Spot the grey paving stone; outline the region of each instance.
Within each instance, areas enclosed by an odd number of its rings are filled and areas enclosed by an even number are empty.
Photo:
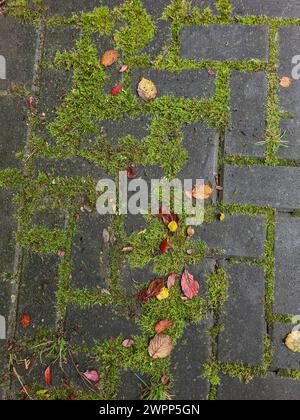
[[[209,7],[215,15],[216,13],[217,15],[217,7],[216,9],[217,4],[217,0],[193,0],[191,1],[192,7],[197,7],[200,12],[202,13],[205,9]]]
[[[223,197],[226,204],[248,204],[258,206],[270,206],[282,210],[293,210],[300,207],[300,169],[291,167],[244,166],[225,165],[224,176],[224,193]]]
[[[0,26],[1,30],[0,43],[0,56],[4,56],[6,63],[6,80],[0,79],[0,90],[6,89],[13,84],[25,84],[30,87],[32,83],[35,52],[36,46],[36,32],[33,26],[25,25],[17,21],[13,18],[7,17],[0,15]]]
[[[268,57],[268,28],[264,26],[220,25],[210,25],[206,27],[195,26],[191,25],[186,27],[182,30],[180,38],[181,46],[181,58],[199,61],[204,60],[216,60],[221,61],[228,60],[232,61],[257,59],[258,60],[267,61]]]
[[[212,321],[206,321],[199,325],[195,325],[189,326],[175,348],[171,360],[171,371],[174,381],[174,387],[173,392],[174,396],[174,400],[207,400],[210,387],[208,381],[203,378],[203,365],[209,362],[211,354],[211,344],[209,335],[206,330],[213,326]]]
[[[234,257],[241,258],[245,257],[252,258],[264,258],[264,245],[266,237],[266,222],[264,217],[251,217],[240,215],[235,215],[233,216],[226,216],[225,221],[208,224],[204,224],[199,228],[197,229],[196,236],[202,239],[207,244],[210,249],[219,249],[223,255],[227,257]]]
[[[294,353],[287,348],[284,343],[286,338],[292,331],[295,325],[275,324],[273,328],[272,337],[274,351],[272,368],[273,370],[286,369],[291,369],[300,370],[300,353]]]
[[[229,299],[224,306],[224,314],[221,320],[225,327],[219,338],[218,356],[220,361],[228,363],[242,363],[256,366],[260,366],[262,362],[264,349],[263,342],[266,332],[266,327],[264,317],[264,307],[265,287],[264,272],[263,267],[240,264],[239,265],[225,267],[230,277]]]
[[[39,212],[34,213],[32,220],[32,226],[35,227],[40,226],[44,226],[48,228],[49,229],[63,229],[65,226],[65,214],[59,212],[59,211],[48,210],[44,210]]]
[[[120,385],[119,386],[117,396],[117,400],[132,400],[130,401],[140,400],[144,389],[145,389],[145,385],[140,381],[134,372],[125,372],[121,377]],[[138,371],[137,375],[141,378],[147,383],[147,379],[142,376]]]
[[[300,294],[299,271],[300,257],[300,218],[284,217],[277,216],[275,251],[275,301],[274,310],[278,313],[288,313],[297,315],[300,314],[300,302],[299,298]]]
[[[217,171],[218,148],[219,142],[219,134],[210,129],[203,123],[198,123],[196,124],[190,125],[183,128],[184,139],[182,145],[187,150],[188,156],[186,163],[178,175],[177,178],[183,181],[186,179],[204,179],[206,183],[210,183],[211,185],[215,185],[215,177],[214,175]]]
[[[21,325],[18,321],[18,337],[29,336],[34,336],[37,330],[41,328],[49,328],[54,329],[56,322],[56,294],[58,278],[58,270],[59,258],[56,256],[41,256],[35,254],[26,256],[22,271],[18,310],[18,319],[20,319],[24,313],[29,313],[31,320],[29,327],[24,329]]]
[[[10,293],[10,284],[4,276],[0,272],[0,318],[1,316],[0,325],[0,400],[3,400],[5,397],[5,390],[7,389],[8,381],[7,383],[8,363],[7,348],[8,344],[7,339],[8,317],[9,313]]]
[[[1,252],[0,265],[0,274],[4,272],[13,272],[13,267],[15,246],[14,233],[17,225],[14,216],[16,212],[16,208],[13,202],[13,193],[9,191],[0,189],[0,213],[1,211],[0,226],[1,231],[0,240],[0,248]]]
[[[118,140],[127,136],[134,136],[137,140],[141,140],[149,134],[149,127],[151,122],[150,118],[146,116],[143,116],[135,119],[130,118],[126,118],[121,121],[110,121],[108,120],[100,122],[101,130],[102,134],[105,134],[110,141],[113,145],[117,145]]]
[[[281,0],[231,0],[231,4],[233,9],[233,14],[238,15],[254,15],[259,16],[263,15],[271,17],[294,18],[300,17],[300,5],[298,0],[290,0],[282,2]]]
[[[139,329],[133,321],[117,315],[112,307],[104,307],[96,306],[85,309],[70,305],[68,309],[66,324],[66,330],[71,344],[84,347],[86,346],[91,347],[95,345],[95,341],[103,341],[112,338],[116,338],[120,335],[130,338],[135,335],[139,335]]]
[[[299,101],[300,75],[298,80],[293,80],[292,85],[288,88],[283,88],[279,87],[279,91],[280,105],[282,109],[291,113],[293,118],[284,119],[281,124],[283,139],[288,142],[287,147],[281,147],[278,152],[278,156],[292,160],[300,160],[300,114]],[[298,47],[300,38],[300,27],[283,27],[279,29],[279,42],[280,46],[279,59],[279,77],[292,77],[292,70],[296,64],[292,64],[292,58],[299,55],[299,51]],[[300,6],[298,3],[299,14],[300,16]]]
[[[133,86],[133,91],[137,93],[137,86],[142,77],[152,80],[155,84],[158,90],[158,97],[169,95],[173,95],[185,98],[192,98],[196,97],[201,99],[212,97],[214,94],[214,78],[210,76],[207,71],[202,69],[198,70],[189,70],[178,73],[167,71],[150,69],[146,70],[139,69],[135,71],[134,70],[132,88]]]
[[[256,400],[261,401],[267,400],[270,401],[281,400],[285,401],[294,400],[299,400],[300,396],[300,381],[292,381],[294,380],[279,377],[270,373],[265,377],[261,378],[257,378],[249,384],[246,384],[238,379],[222,376],[218,397],[219,400],[246,401]]]
[[[262,157],[265,155],[265,146],[258,145],[257,143],[263,140],[266,124],[266,111],[267,89],[267,82],[265,73],[261,72],[257,73],[244,73],[233,71],[231,75],[230,83],[231,99],[232,127],[226,131],[225,146],[225,151],[227,155],[251,156]]]
[[[98,288],[107,288],[107,270],[109,262],[107,258],[107,245],[104,244],[103,239],[103,230],[109,228],[111,220],[109,216],[101,216],[97,213],[91,213],[82,215],[78,227],[78,233],[74,241],[72,254],[73,262],[72,284],[76,287]]]
[[[120,5],[120,0],[106,0],[101,2],[98,0],[91,0],[84,2],[80,0],[70,0],[66,1],[60,0],[46,0],[45,3],[48,8],[50,14],[59,14],[65,16],[70,16],[73,14],[77,14],[80,12],[87,12],[91,11],[95,8],[101,6],[101,4],[109,6],[112,5],[112,7]]]

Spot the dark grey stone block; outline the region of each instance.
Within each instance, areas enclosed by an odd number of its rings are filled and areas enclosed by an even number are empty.
[[[145,385],[141,382],[134,372],[126,372],[121,376],[121,380],[118,389],[117,400],[130,401],[140,400],[144,389],[145,389]],[[147,383],[147,379],[144,379],[142,375],[137,371],[137,375],[141,378]]]
[[[281,124],[282,132],[284,141],[288,142],[286,147],[281,147],[278,152],[278,155],[283,158],[300,161],[300,117],[299,100],[300,74],[298,70],[299,76],[299,80],[294,79],[290,87],[286,88],[279,87],[279,91],[280,105],[282,109],[291,113],[293,118],[284,119]],[[292,74],[293,68],[297,65],[292,63],[292,58],[299,55],[299,51],[298,47],[300,39],[300,27],[283,27],[279,29],[279,41],[280,45],[279,60],[280,65],[279,70],[280,77],[290,77],[292,80]],[[300,14],[300,4],[299,7],[299,16]]]
[[[266,126],[266,111],[267,89],[267,82],[265,73],[244,73],[233,71],[230,80],[231,100],[232,128],[228,129],[226,133],[225,148],[226,155],[233,155],[263,157],[265,154],[265,146],[256,144],[263,140]]]
[[[6,17],[0,14],[0,26],[1,30],[0,43],[0,56],[4,57],[6,61],[6,79],[4,80],[0,79],[0,90],[6,89],[13,84],[25,84],[31,88],[32,80],[33,82],[33,72],[37,35],[34,27],[27,25],[21,23],[15,19],[10,17]]]
[[[182,30],[180,38],[181,46],[181,58],[199,61],[204,60],[213,60],[223,61],[228,60],[232,61],[257,59],[258,60],[267,61],[268,57],[268,28],[264,26],[220,25],[209,25],[208,27],[192,26],[186,27]]]
[[[33,214],[32,221],[32,226],[35,227],[40,226],[44,226],[48,228],[49,229],[64,229],[65,225],[65,216],[62,212],[60,213],[57,211],[44,210],[44,211],[37,212]]]
[[[85,309],[80,309],[79,307],[71,305],[68,309],[66,324],[66,330],[71,344],[83,347],[92,347],[95,345],[95,341],[103,341],[112,338],[116,338],[120,335],[122,335],[126,338],[130,338],[135,335],[139,335],[139,329],[133,321],[117,315],[112,307],[104,307],[96,306]]]
[[[244,166],[225,165],[224,178],[224,202],[227,204],[249,204],[257,206],[269,206],[283,210],[293,210],[300,207],[300,168],[288,167]]]
[[[263,267],[244,265],[243,264],[225,267],[230,277],[229,299],[224,306],[224,315],[220,318],[225,327],[219,338],[218,356],[220,361],[228,363],[242,363],[257,366],[261,365],[263,357],[264,349],[263,341],[266,334],[266,328],[264,316],[265,281]]]
[[[272,337],[274,351],[272,368],[273,370],[286,369],[291,369],[300,370],[300,353],[294,353],[288,349],[285,345],[285,341],[288,335],[293,331],[294,325],[275,324],[273,328]]]
[[[158,92],[158,97],[169,95],[173,95],[185,98],[199,98],[199,99],[212,97],[214,94],[214,78],[210,76],[207,71],[202,69],[198,70],[189,70],[176,73],[168,71],[149,69],[143,70],[139,69],[135,71],[134,70],[132,87],[134,92],[137,94],[137,89],[139,81],[143,78],[152,80],[156,85]]]
[[[101,132],[107,136],[107,137],[113,145],[117,145],[118,140],[127,136],[131,136],[136,138],[137,140],[141,140],[149,134],[149,128],[151,121],[149,117],[145,116],[140,117],[135,119],[126,118],[121,121],[112,121],[106,120],[100,122],[101,128]]]
[[[207,400],[210,388],[209,383],[206,379],[203,378],[203,365],[209,362],[211,354],[211,344],[209,335],[206,330],[212,327],[212,322],[207,321],[199,325],[194,325],[187,327],[186,331],[175,347],[171,360],[171,371],[174,382],[174,387],[173,392],[175,395],[174,400],[190,400],[194,401],[199,400]]]
[[[12,192],[5,190],[0,189],[0,213],[1,211],[0,226],[1,231],[0,240],[0,251],[1,256],[0,261],[0,274],[4,272],[12,272],[13,270],[14,257],[15,247],[15,242],[14,233],[17,227],[15,216],[17,210],[13,202],[13,196]]]
[[[107,244],[104,244],[103,239],[103,230],[109,228],[111,219],[109,215],[105,216],[101,216],[97,213],[91,213],[82,215],[78,227],[79,232],[76,236],[74,241],[72,254],[73,258],[73,266],[72,283],[74,287],[101,288],[107,288],[107,272],[109,263],[107,253]]]
[[[218,249],[227,257],[234,257],[241,258],[245,257],[252,258],[264,258],[264,245],[266,237],[266,222],[264,217],[251,217],[240,215],[235,215],[233,216],[226,216],[225,221],[208,224],[204,224],[198,229],[196,234],[207,244],[210,249]]]
[[[120,5],[120,0],[106,0],[101,2],[98,0],[90,0],[87,2],[83,2],[80,0],[70,0],[66,1],[62,0],[45,0],[45,4],[48,8],[49,14],[59,14],[64,16],[69,17],[74,14],[77,14],[81,12],[88,12],[93,10],[93,9],[102,5],[110,6],[111,5],[112,7]]]
[[[231,0],[231,4],[233,9],[233,14],[238,15],[254,15],[259,16],[263,15],[271,17],[296,18],[300,16],[300,5],[298,0],[290,0],[283,2],[280,0]]]
[[[222,376],[221,383],[219,388],[218,399],[221,400],[244,401],[253,401],[255,400],[262,401],[266,400],[271,401],[282,400],[284,401],[299,400],[300,396],[300,381],[296,381],[286,378],[282,378],[270,373],[266,376],[262,378],[257,378],[249,384],[246,384],[238,379],[225,376]]]
[[[300,294],[299,271],[300,259],[300,218],[284,217],[278,216],[277,220],[276,234],[275,253],[275,303],[274,310],[278,313],[300,314],[300,302],[299,298]]]
[[[213,13],[213,14],[217,14],[217,0],[192,0],[191,3],[192,3],[192,7],[196,7],[200,12],[201,13],[207,8],[209,7]]]

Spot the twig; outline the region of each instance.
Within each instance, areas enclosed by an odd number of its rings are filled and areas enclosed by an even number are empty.
[[[29,399],[32,400],[32,399],[27,390],[20,376],[14,366],[13,368],[13,372],[22,387],[23,390]]]

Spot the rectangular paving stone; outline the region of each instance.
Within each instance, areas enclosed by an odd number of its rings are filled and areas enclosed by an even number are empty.
[[[104,244],[103,237],[103,230],[109,228],[110,224],[110,216],[101,216],[97,213],[83,214],[81,217],[78,228],[78,233],[75,238],[72,252],[73,264],[72,283],[74,287],[86,288],[106,288],[108,264],[107,245]]]
[[[34,27],[21,23],[13,18],[4,16],[0,14],[0,56],[4,57],[5,61],[6,72],[5,79],[0,76],[0,90],[4,90],[13,84],[25,84],[30,87],[32,83],[36,44],[37,35]],[[3,63],[3,57],[1,61]]]
[[[247,166],[225,165],[224,176],[224,192],[223,199],[226,204],[248,204],[258,206],[270,206],[278,209],[291,211],[300,207],[300,168],[288,167]]]
[[[174,381],[174,387],[172,392],[174,395],[174,400],[207,400],[210,387],[209,382],[203,378],[203,365],[209,362],[211,354],[211,344],[209,335],[206,330],[213,326],[212,321],[205,321],[198,325],[188,326],[183,336],[179,341],[173,352],[171,359],[171,371]]]
[[[299,100],[300,78],[300,74],[298,70],[299,78],[298,80],[293,79],[291,86],[288,88],[279,87],[279,91],[280,105],[283,110],[292,114],[291,118],[284,119],[281,124],[281,127],[283,135],[283,140],[288,142],[287,147],[280,147],[277,155],[283,158],[300,161],[300,115]],[[292,79],[292,73],[293,69],[300,60],[295,64],[292,63],[293,58],[299,55],[300,27],[283,27],[279,28],[279,43],[280,47],[279,54],[279,77],[288,77]],[[298,5],[299,11],[299,17],[300,15],[300,5]]]
[[[3,400],[5,396],[5,390],[7,389],[8,381],[7,383],[8,361],[7,349],[8,343],[7,338],[8,320],[9,314],[10,292],[10,283],[1,272],[0,274],[0,400]],[[1,227],[1,221],[0,224]]]
[[[91,11],[95,8],[101,6],[100,1],[98,0],[91,0],[84,2],[80,0],[70,0],[66,1],[60,0],[46,0],[45,3],[48,9],[50,14],[57,14],[69,17],[73,14],[76,14],[82,12],[87,12]],[[102,1],[102,5],[112,6],[112,7],[120,5],[120,0],[106,0]]]
[[[208,224],[204,224],[196,230],[196,236],[202,239],[207,244],[210,249],[216,249],[220,250],[221,254],[227,257],[244,258],[242,257],[255,258],[264,258],[264,245],[266,237],[266,221],[264,217],[251,217],[240,215],[234,215],[232,216],[226,216],[225,220],[221,222],[220,221]]]
[[[286,1],[276,0],[231,0],[232,10],[233,8],[233,14],[238,15],[253,15],[260,16],[262,15],[272,17],[295,18],[300,17],[300,5],[298,0],[290,0]]]
[[[230,87],[231,97],[230,101],[232,120],[232,127],[227,130],[225,140],[225,153],[230,156],[234,155],[245,156],[264,157],[265,153],[265,146],[256,144],[263,140],[266,126],[267,81],[265,73],[261,72],[255,73],[245,73],[233,71],[230,80]]]
[[[264,307],[265,287],[264,272],[263,267],[240,264],[225,267],[229,275],[230,280],[229,299],[224,306],[224,314],[221,318],[221,321],[224,325],[224,331],[219,335],[218,357],[221,362],[230,363],[242,363],[257,366],[261,365],[263,357],[264,349],[263,341],[266,334],[266,328],[264,316]]]
[[[228,60],[232,61],[257,59],[258,60],[267,61],[268,57],[268,30],[267,26],[219,25],[210,25],[206,27],[192,25],[184,27],[180,35],[181,49],[181,58],[186,59],[200,61],[204,60],[219,61],[223,61]]]
[[[130,338],[135,335],[140,334],[139,329],[133,321],[117,315],[112,307],[107,307],[95,306],[86,309],[82,309],[74,305],[69,305],[67,314],[66,327],[67,334],[71,345],[92,347],[95,345],[95,341],[103,341],[113,337],[116,338],[120,335]]]
[[[132,85],[133,91],[137,93],[138,82],[143,78],[152,80],[156,85],[158,92],[158,97],[169,95],[173,95],[187,99],[194,98],[198,98],[200,99],[212,97],[214,94],[214,78],[210,76],[207,71],[202,69],[196,70],[188,70],[177,73],[163,70],[145,69],[146,70],[139,69],[134,71]]]
[[[145,388],[144,384],[140,381],[134,372],[126,372],[121,376],[121,380],[118,389],[117,400],[129,401],[129,400],[133,401],[140,400],[144,389]],[[139,377],[143,377],[138,371],[137,374]],[[143,379],[147,384],[147,378]]]
[[[262,401],[266,400],[270,401],[281,400],[286,401],[299,400],[300,396],[300,380],[295,381],[287,378],[282,378],[271,373],[269,374],[261,378],[256,378],[248,384],[246,384],[238,379],[222,375],[221,384],[219,388],[218,397],[219,400],[246,401],[256,401],[254,400]]]
[[[279,324],[275,324],[273,328],[272,334],[273,350],[274,348],[273,359],[272,370],[287,369],[300,370],[300,353],[294,353],[287,348],[285,344],[286,337],[291,333],[295,325]],[[299,299],[299,293],[298,296]]]
[[[299,276],[300,254],[300,218],[286,217],[278,216],[276,222],[275,262],[275,303],[274,308],[275,312],[284,314],[288,313],[296,315],[300,314],[300,289]]]

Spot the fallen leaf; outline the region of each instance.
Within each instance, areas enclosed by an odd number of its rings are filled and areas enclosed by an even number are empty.
[[[223,213],[219,214],[219,219],[220,221],[224,221],[226,216],[224,215],[226,214]]]
[[[173,344],[170,336],[162,334],[159,334],[154,337],[151,341],[148,348],[148,352],[151,358],[156,359],[162,359],[168,357],[171,353],[173,349]]]
[[[162,320],[155,326],[155,330],[156,334],[160,334],[162,333],[173,325],[173,323],[171,321],[167,320]]]
[[[133,247],[129,246],[128,247],[124,247],[122,250],[122,253],[129,253],[133,251]]]
[[[94,383],[98,383],[100,381],[100,377],[97,371],[95,370],[89,370],[84,373],[83,374],[84,377],[89,381]]]
[[[285,341],[285,344],[288,349],[295,353],[300,353],[300,331],[294,331],[288,335]]]
[[[164,300],[168,298],[169,296],[169,289],[165,287],[161,290],[161,292],[155,297],[159,300]]]
[[[161,377],[161,383],[164,385],[168,385],[170,382],[170,378],[167,376],[165,375]]]
[[[169,232],[176,233],[178,230],[178,225],[176,221],[173,221],[169,223],[168,228],[171,231]]]
[[[286,88],[290,87],[292,83],[292,79],[291,79],[288,77],[282,77],[280,81],[280,86],[284,88]]]
[[[120,72],[121,74],[126,72],[128,70],[128,66],[126,65],[122,65],[119,70],[119,74]]]
[[[176,281],[177,275],[175,274],[171,274],[168,278],[167,282],[167,286],[169,290],[173,287]]]
[[[21,317],[21,324],[23,327],[24,328],[28,328],[30,324],[31,320],[31,318],[29,314],[28,313],[24,313]]]
[[[181,280],[181,285],[184,295],[189,299],[191,299],[199,294],[200,286],[198,282],[194,279],[193,275],[191,275],[187,269],[186,269],[183,274]]]
[[[134,345],[134,341],[131,339],[125,339],[122,344],[123,347],[128,348],[132,347]]]
[[[119,84],[117,85],[114,87],[113,87],[111,92],[112,96],[116,96],[117,95],[121,92],[123,88],[123,84]]]
[[[213,69],[208,69],[208,75],[212,77],[213,75],[214,77],[216,73],[215,72]]]
[[[64,258],[65,256],[65,250],[61,249],[58,251],[58,255],[60,258]]]
[[[156,216],[162,220],[166,227],[167,225],[168,227],[171,222],[176,222],[178,226],[179,219],[177,215],[172,212],[167,212],[165,209],[161,208],[160,207],[159,214]]]
[[[134,170],[132,166],[126,169],[128,179],[136,179],[137,177],[137,176],[134,171]]]
[[[190,237],[194,236],[195,233],[195,229],[190,226],[187,228],[187,235]]]
[[[193,188],[192,194],[193,198],[197,199],[198,200],[206,200],[210,198],[211,197],[214,190],[208,185],[204,184],[206,185],[200,185]]]
[[[110,235],[108,230],[106,229],[104,229],[102,235],[103,241],[105,244],[109,243],[110,239]]]
[[[157,96],[157,89],[154,83],[150,80],[143,78],[142,78],[138,85],[138,94],[142,100],[143,99],[145,101],[149,101],[155,99]]]
[[[156,295],[159,295],[165,284],[164,280],[160,279],[156,279],[150,283],[147,289],[143,289],[139,294],[139,299],[144,302],[148,302],[149,300],[154,298],[158,296]]]
[[[45,371],[44,375],[45,383],[50,387],[52,384],[52,371],[51,366],[48,366],[46,370]]]
[[[110,67],[111,66],[117,62],[120,56],[120,54],[115,50],[107,50],[102,56],[100,61],[102,66],[106,67]]]
[[[173,248],[168,237],[167,239],[166,237],[165,241],[164,239],[160,245],[160,252],[163,254],[167,253],[169,249],[172,249]]]

